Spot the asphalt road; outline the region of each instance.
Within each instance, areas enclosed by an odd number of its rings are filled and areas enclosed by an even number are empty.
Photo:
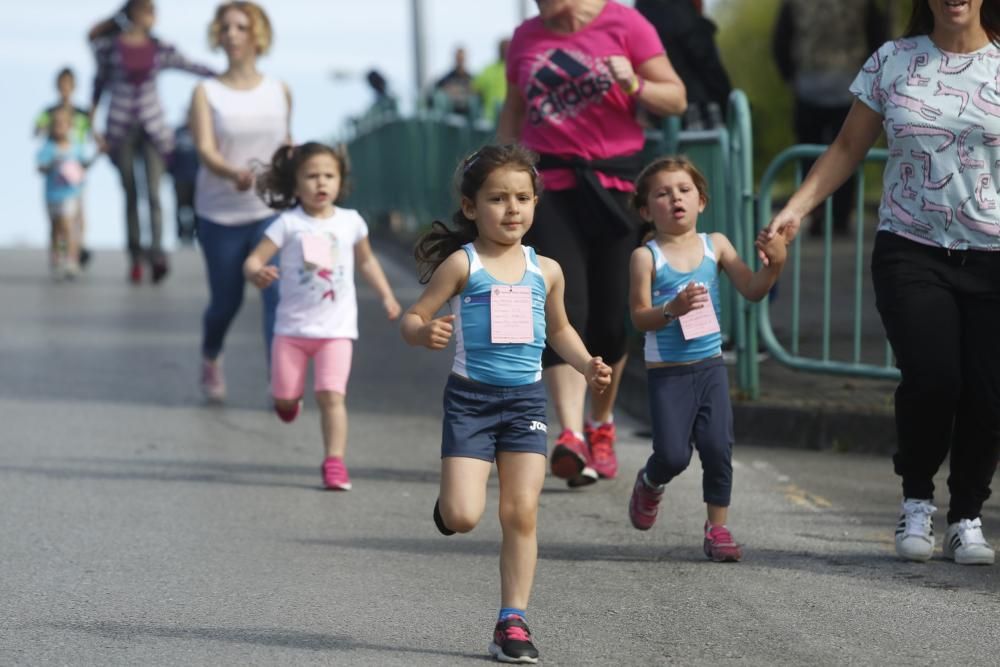
[[[231,398],[222,409],[203,406],[197,388],[200,313],[206,300],[200,255],[190,250],[175,254],[174,272],[162,286],[128,286],[120,253],[100,253],[90,274],[73,284],[52,285],[41,251],[2,250],[0,265],[0,665],[389,665],[483,663],[499,599],[495,478],[486,518],[473,534],[443,538],[429,516],[437,493],[440,399],[451,355],[407,348],[366,287],[360,289],[362,320],[348,400],[351,421],[348,460],[355,490],[339,494],[320,491],[318,417],[312,404],[293,425],[283,425],[268,409],[257,295],[248,287],[246,305],[230,335],[225,358]],[[539,568],[528,618],[545,665],[996,664],[1000,658],[1000,584],[995,567],[964,568],[941,559],[918,565],[895,560],[891,541],[899,500],[897,482],[886,458],[768,448],[768,434],[737,444],[734,501],[729,524],[747,552],[740,564],[712,564],[701,553],[700,475],[697,462],[669,487],[659,522],[648,534],[632,529],[625,515],[631,480],[650,449],[637,424],[620,415],[621,478],[577,492],[550,478],[541,499]],[[410,268],[385,259],[388,274],[405,305],[419,293]],[[992,499],[984,512],[987,534],[1000,543],[1000,504]],[[937,534],[946,527],[939,511]]]

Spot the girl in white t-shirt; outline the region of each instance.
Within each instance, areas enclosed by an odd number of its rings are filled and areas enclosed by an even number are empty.
[[[347,414],[344,400],[351,362],[353,341],[358,337],[357,306],[353,277],[355,267],[378,293],[390,321],[399,317],[401,309],[369,243],[367,225],[357,211],[335,206],[347,174],[346,154],[322,144],[312,142],[291,148],[281,148],[274,154],[269,171],[259,180],[258,191],[269,207],[286,210],[267,228],[264,237],[244,263],[244,273],[249,281],[263,290],[282,275],[271,358],[271,388],[276,412],[284,422],[291,422],[299,413],[309,358],[314,360],[315,395],[320,411],[325,454],[322,471],[325,488],[346,491],[352,487],[343,461],[347,437]],[[267,262],[280,251],[278,268]]]

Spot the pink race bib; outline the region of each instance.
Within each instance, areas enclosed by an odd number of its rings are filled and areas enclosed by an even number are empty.
[[[491,343],[496,344],[529,343],[534,340],[531,286],[493,285],[491,289],[490,307],[491,325]]]
[[[85,171],[82,165],[75,160],[66,160],[59,163],[58,175],[69,185],[74,186],[81,184],[84,181]]]
[[[307,269],[324,269],[331,270],[333,266],[332,249],[330,241],[327,237],[319,234],[302,234],[300,238],[302,247],[303,257],[303,261]]]
[[[706,294],[708,301],[699,309],[692,310],[679,318],[683,336],[686,340],[690,340],[719,332],[720,328],[710,294]]]

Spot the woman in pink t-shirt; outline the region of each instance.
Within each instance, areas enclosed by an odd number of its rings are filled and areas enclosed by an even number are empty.
[[[567,480],[570,486],[580,486],[617,475],[613,408],[626,357],[625,314],[627,310],[629,256],[638,243],[639,221],[626,202],[639,168],[645,134],[635,118],[640,105],[658,116],[681,114],[686,108],[686,89],[667,58],[654,27],[635,10],[610,0],[536,0],[540,14],[516,28],[507,55],[508,92],[498,124],[498,141],[519,141],[542,156],[539,166],[547,193],[537,205],[535,224],[524,241],[560,263],[566,278],[565,306],[570,320],[590,349],[614,368],[612,386],[602,394],[590,393],[590,418],[583,424],[587,385],[548,347],[543,356],[545,375],[562,428],[551,456],[552,473]]]

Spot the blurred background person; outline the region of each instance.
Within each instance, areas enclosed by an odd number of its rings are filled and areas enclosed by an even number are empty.
[[[729,76],[723,64],[715,40],[716,24],[703,15],[703,0],[636,0],[635,7],[656,29],[671,64],[684,83],[687,93],[688,107],[683,119],[683,128],[688,129],[709,129],[723,123],[732,87]],[[650,120],[655,127],[662,122],[662,117],[654,116]]]
[[[89,33],[97,70],[94,80],[91,112],[91,120],[106,91],[110,96],[106,129],[102,138],[108,153],[119,172],[126,199],[127,245],[131,263],[129,278],[134,284],[142,281],[142,259],[149,259],[154,284],[163,279],[168,271],[168,262],[162,247],[162,214],[159,196],[160,181],[173,147],[173,131],[166,121],[157,88],[157,76],[164,69],[178,69],[201,76],[212,75],[212,69],[188,60],[173,46],[152,35],[156,15],[153,0],[129,0],[114,16],[94,26]],[[142,247],[135,165],[141,160],[146,178],[145,193],[149,210],[149,250]]]
[[[442,101],[448,105],[448,110],[457,114],[467,114],[470,110],[471,99],[474,94],[472,84],[472,76],[466,68],[466,50],[462,47],[457,47],[454,52],[453,61],[453,68],[435,83],[432,95],[432,107],[440,106],[437,101]]]
[[[269,51],[273,38],[271,22],[261,7],[252,2],[239,1],[220,4],[208,29],[211,47],[224,50],[227,60],[226,71],[197,85],[191,102],[190,125],[201,163],[195,188],[195,208],[200,246],[204,255],[210,298],[203,317],[200,385],[207,401],[219,402],[227,395],[222,366],[222,352],[226,334],[242,304],[245,287],[242,265],[277,214],[258,197],[255,190],[255,167],[265,168],[276,150],[284,144],[291,144],[290,120],[292,100],[285,83],[258,71],[257,59]],[[278,281],[262,290],[265,354],[270,354],[278,296]]]
[[[63,110],[70,114],[70,132],[72,140],[86,146],[91,139],[91,120],[88,111],[74,105],[73,100],[76,85],[75,74],[71,68],[65,66],[57,73],[56,84],[59,100],[56,104],[43,110],[36,118],[34,126],[34,136],[48,138],[52,123],[52,118],[56,111]],[[81,183],[73,232],[79,243],[79,264],[82,269],[89,263],[92,254],[85,248],[85,216],[83,187]]]
[[[510,39],[502,39],[498,45],[498,60],[484,68],[473,80],[472,85],[473,90],[479,97],[483,118],[491,123],[495,123],[501,106],[506,96],[507,85],[506,72],[506,54],[510,43]]]
[[[888,38],[886,19],[873,0],[782,0],[774,30],[772,46],[776,64],[782,77],[791,88],[794,98],[793,123],[797,144],[831,144],[836,137],[855,99],[849,88],[860,68],[871,53]],[[853,204],[856,178],[852,176],[833,196],[833,232],[844,237],[849,231],[849,219]],[[810,230],[811,235],[821,235],[823,228],[820,221],[814,221]],[[803,171],[807,172],[811,166],[811,162],[804,164]]]

